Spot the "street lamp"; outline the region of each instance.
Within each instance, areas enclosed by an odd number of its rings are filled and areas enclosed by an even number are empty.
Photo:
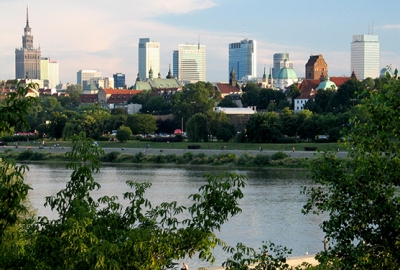
[[[192,115],[194,115],[194,107],[196,103],[197,102],[193,101],[191,102],[192,106]]]

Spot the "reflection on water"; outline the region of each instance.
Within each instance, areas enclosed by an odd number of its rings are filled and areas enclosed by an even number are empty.
[[[319,227],[323,217],[311,215],[305,216],[300,212],[306,201],[306,197],[300,194],[301,187],[312,184],[306,172],[293,170],[262,170],[232,170],[248,177],[248,184],[244,190],[244,198],[239,202],[243,212],[229,220],[216,235],[232,246],[239,242],[255,248],[261,247],[262,241],[271,241],[277,244],[293,249],[291,256],[299,256],[307,253],[314,254],[322,250],[323,235]],[[175,201],[184,205],[191,205],[187,195],[198,192],[198,188],[206,183],[202,176],[206,173],[217,173],[221,169],[209,168],[164,168],[133,166],[106,166],[94,177],[101,185],[101,189],[92,194],[95,198],[106,195],[117,195],[121,200],[123,193],[129,190],[126,184],[127,179],[137,182],[151,182],[152,186],[146,193],[153,206],[162,202]],[[27,175],[27,182],[31,184],[33,189],[30,193],[31,202],[38,211],[38,215],[44,215],[50,218],[56,218],[57,214],[44,207],[45,197],[53,195],[64,187],[71,173],[62,165],[36,165],[29,165],[30,169]],[[228,256],[222,254],[222,250],[216,250],[217,266]],[[191,262],[199,266],[208,266],[200,262]]]

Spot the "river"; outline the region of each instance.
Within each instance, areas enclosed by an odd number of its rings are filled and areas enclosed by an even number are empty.
[[[260,169],[256,170],[229,170],[248,176],[247,187],[243,190],[244,196],[240,203],[242,212],[228,221],[216,235],[232,246],[239,242],[255,248],[261,247],[262,241],[269,241],[292,249],[292,256],[300,256],[308,254],[315,254],[323,249],[322,241],[324,237],[319,225],[323,220],[324,216],[302,215],[301,210],[307,199],[304,195],[300,194],[301,187],[313,185],[307,172],[293,169]],[[122,194],[129,189],[125,183],[129,179],[138,182],[151,182],[152,186],[146,193],[147,198],[151,199],[153,206],[162,202],[175,201],[184,205],[189,205],[188,195],[197,192],[199,187],[206,183],[202,176],[206,173],[216,173],[223,170],[218,168],[190,167],[180,167],[176,168],[147,166],[120,165],[102,167],[101,172],[95,175],[95,180],[101,184],[101,189],[92,195],[96,198],[105,195],[117,195],[122,200]],[[71,171],[65,169],[65,165],[37,164],[29,165],[26,180],[33,188],[29,195],[31,202],[40,216],[46,216],[53,219],[57,217],[55,213],[44,207],[45,197],[55,194],[64,187],[69,178]],[[228,257],[220,250],[216,250],[217,261],[215,265],[219,265]],[[209,266],[201,262],[193,262],[198,266]]]

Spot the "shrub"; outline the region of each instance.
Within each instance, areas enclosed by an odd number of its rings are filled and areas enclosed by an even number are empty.
[[[115,162],[120,154],[119,152],[114,151],[109,153],[108,153],[101,157],[100,160],[104,162]]]
[[[288,154],[285,153],[281,151],[278,152],[273,154],[271,157],[272,160],[279,160],[284,159],[288,157]]]
[[[138,152],[138,153],[134,155],[132,161],[135,163],[140,163],[144,160],[142,159],[146,156],[141,152]]]
[[[252,162],[254,158],[247,153],[245,153],[240,156],[240,157],[236,159],[236,164],[240,166],[245,166],[251,163],[252,163]]]
[[[208,156],[204,153],[200,153],[196,155],[195,155],[191,163],[194,164],[207,164],[208,162]]]
[[[16,159],[19,160],[26,160],[30,159],[33,154],[33,151],[31,150],[27,150],[20,152],[17,157]]]
[[[45,160],[47,156],[47,154],[42,152],[33,152],[30,158],[28,159],[33,160]]]
[[[130,154],[119,154],[115,161],[118,162],[122,162],[131,161],[133,156]]]
[[[267,155],[258,154],[254,159],[253,162],[254,165],[259,166],[269,165],[271,161],[271,157]]]

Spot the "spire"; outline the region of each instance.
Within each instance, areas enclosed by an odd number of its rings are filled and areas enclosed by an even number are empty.
[[[26,20],[26,24],[28,27],[29,23],[29,17],[28,14],[29,16],[28,9],[28,5],[27,7]]]
[[[230,77],[229,84],[232,86],[236,87],[237,83],[236,78],[236,74],[233,68],[232,69],[230,73]]]
[[[138,71],[136,81],[140,81],[140,75]]]
[[[168,75],[167,73],[166,79],[173,79],[174,78],[171,71],[171,66],[169,63],[169,68]]]
[[[153,72],[152,67],[150,67],[149,74],[149,79],[153,79]]]
[[[264,68],[263,79],[266,79],[266,68],[264,64]]]

